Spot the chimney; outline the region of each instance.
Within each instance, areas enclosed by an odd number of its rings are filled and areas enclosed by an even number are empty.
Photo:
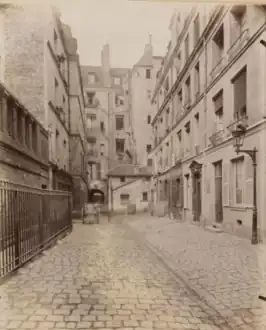
[[[107,86],[111,84],[110,67],[110,49],[109,44],[105,44],[103,48],[101,54],[101,60],[102,68],[104,79],[104,85]]]
[[[152,36],[150,33],[149,38],[149,43],[145,45],[144,53],[150,53],[150,56],[152,56]]]

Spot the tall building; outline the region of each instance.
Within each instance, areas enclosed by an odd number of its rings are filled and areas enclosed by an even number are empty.
[[[48,133],[48,146],[49,180],[47,188],[52,189],[72,191],[74,196],[74,209],[79,209],[79,212],[87,197],[86,139],[86,124],[84,116],[84,100],[80,66],[77,51],[77,42],[72,36],[70,28],[62,23],[59,11],[47,4],[22,4],[1,6],[1,79],[7,87],[25,106],[29,112],[44,128]],[[27,125],[29,132],[29,138],[34,141],[32,123]]]
[[[265,124],[265,68],[266,62],[265,49],[260,43],[261,39],[266,39],[265,28],[265,11],[263,6],[251,5],[214,6],[201,4],[190,8],[188,15],[181,10],[172,17],[171,34],[177,33],[177,38],[173,38],[160,71],[152,99],[153,104],[157,100],[157,112],[152,121],[155,143],[152,153],[155,165],[151,197],[154,202],[165,206],[157,212],[177,212],[179,217],[187,221],[205,226],[216,225],[224,230],[248,237],[251,236],[253,201],[253,175],[251,158],[245,153],[236,154],[233,146],[234,140],[230,132],[231,125],[244,122],[247,128],[243,149],[251,149],[257,146],[257,170],[259,179],[257,183],[258,213],[259,229],[261,237],[265,237],[266,230],[265,217]],[[169,87],[164,94],[165,85],[169,80]]]
[[[88,150],[89,177],[91,184],[91,188],[101,188],[107,197],[106,183],[108,170],[114,167],[118,164],[132,162],[131,139],[129,125],[129,110],[125,103],[125,92],[123,88],[124,80],[130,70],[122,68],[112,68],[110,64],[110,52],[109,45],[104,45],[101,56],[101,66],[82,66],[82,75],[86,106],[85,110],[88,129],[88,136],[87,140]]]
[[[160,67],[163,58],[159,56],[154,56],[151,40],[145,47],[143,55],[137,63],[132,68],[130,76],[130,88],[129,93],[131,100],[131,118],[136,158],[136,162],[144,166],[151,166],[151,159],[148,163],[148,156],[152,149],[153,142],[151,121],[156,112],[156,105],[151,103],[152,90],[154,90],[156,79],[156,74]]]
[[[87,163],[87,128],[85,114],[85,103],[82,78],[78,50],[77,40],[72,35],[70,27],[64,24],[63,23],[62,27],[68,55],[69,65],[69,78],[70,82],[69,87],[69,106],[70,120],[69,124],[70,152],[70,172],[72,177],[73,209],[73,216],[80,218],[82,208],[88,200],[88,186]]]

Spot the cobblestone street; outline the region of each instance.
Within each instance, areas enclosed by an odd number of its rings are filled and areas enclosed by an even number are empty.
[[[222,318],[204,303],[183,284],[152,252],[127,229],[121,224],[86,225],[75,224],[72,234],[67,237],[37,260],[29,264],[8,280],[0,288],[0,329],[129,329],[200,329],[204,330],[227,329]]]
[[[216,233],[208,231],[191,224],[175,222],[167,218],[159,218],[147,216],[143,216],[129,222],[130,226],[140,234],[156,251],[164,260],[169,262],[172,269],[211,306],[228,320],[233,329],[266,329],[266,302],[259,300],[258,295],[266,295],[266,250],[264,245],[254,246],[248,240],[224,233]]]

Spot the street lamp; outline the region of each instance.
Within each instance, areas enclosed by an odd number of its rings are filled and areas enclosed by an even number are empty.
[[[246,131],[246,125],[241,120],[232,125],[228,126],[228,128],[232,135],[234,139],[233,145],[237,154],[240,153],[244,153],[250,156],[252,160],[253,170],[253,203],[252,226],[252,235],[251,244],[258,244],[258,233],[257,210],[257,163],[256,158],[258,150],[257,150],[255,146],[253,149],[245,150],[247,149],[240,149],[243,145],[245,135]],[[248,118],[243,118],[244,120]]]

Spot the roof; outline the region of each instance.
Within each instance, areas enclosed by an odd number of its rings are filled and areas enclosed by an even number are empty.
[[[148,167],[130,164],[122,164],[117,166],[108,172],[107,176],[112,177],[122,177],[120,176],[129,177],[149,177],[152,175],[151,172]]]
[[[150,52],[145,51],[144,53],[138,62],[134,65],[135,67],[144,66],[152,66],[152,57],[150,53]]]
[[[111,68],[111,76],[123,76],[127,75],[130,69],[124,68]]]

